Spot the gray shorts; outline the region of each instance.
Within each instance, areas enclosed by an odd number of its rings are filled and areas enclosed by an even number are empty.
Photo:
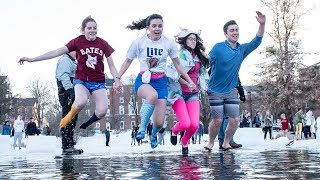
[[[234,88],[234,89],[227,93],[216,93],[208,91],[208,95],[211,112],[211,117],[214,119],[222,119],[225,117],[229,117],[234,118],[239,116],[239,103],[238,92],[236,88]]]

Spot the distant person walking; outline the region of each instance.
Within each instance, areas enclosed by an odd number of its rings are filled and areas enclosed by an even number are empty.
[[[18,145],[19,149],[21,149],[22,135],[24,128],[24,121],[23,123],[21,115],[18,115],[17,119],[14,122],[14,141],[13,146],[14,148],[17,147],[16,141],[18,140]]]
[[[266,139],[267,135],[268,131],[269,132],[269,136],[271,140],[272,138],[272,131],[273,117],[269,110],[267,110],[265,115],[264,122],[264,139]]]
[[[138,131],[138,128],[137,130],[135,125],[132,129],[131,136],[132,140],[131,141],[131,145],[134,144],[135,146],[136,142],[136,135]]]
[[[294,117],[293,122],[295,129],[295,138],[298,140],[302,139],[302,129],[303,125],[304,117],[303,113],[302,108],[298,108],[298,112],[295,113]]]
[[[105,132],[106,142],[106,146],[109,146],[110,138],[110,130],[106,129]]]
[[[29,121],[26,128],[26,132],[27,136],[32,136],[37,134],[38,136],[40,133],[40,132],[37,127],[36,122],[35,124],[34,118],[31,117],[30,119],[30,123]]]
[[[9,126],[9,121],[5,121],[2,128],[2,135],[10,135],[11,129],[10,124]]]
[[[262,119],[261,120],[260,116],[261,118],[260,113],[261,112],[257,111],[253,121],[253,127],[260,128],[261,127],[261,123]]]
[[[288,138],[289,139],[289,143],[286,144],[286,146],[289,146],[293,144],[294,143],[294,139],[289,132],[291,128],[291,125],[289,120],[286,116],[285,113],[282,113],[280,116],[281,123],[282,127],[283,136]]]
[[[303,125],[304,129],[304,138],[307,139],[309,138],[307,137],[311,138],[311,128],[312,122],[314,118],[312,110],[309,108],[306,113],[304,123]]]
[[[195,141],[196,144],[197,140],[198,138],[199,140],[199,144],[201,144],[201,137],[203,136],[204,132],[204,127],[202,121],[200,121],[199,126],[197,132],[196,132],[194,137]]]

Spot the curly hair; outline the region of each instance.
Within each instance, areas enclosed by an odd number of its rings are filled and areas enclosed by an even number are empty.
[[[181,38],[177,38],[176,41],[179,44],[184,48],[190,51],[192,51],[192,49],[191,48],[187,46],[186,42],[188,38],[191,34],[194,34],[196,37],[196,45],[194,50],[195,54],[199,57],[200,61],[203,66],[208,67],[209,65],[209,59],[204,56],[203,55],[200,50],[205,51],[205,48],[203,44],[203,40],[200,38],[199,34],[193,33],[191,33],[186,36],[187,37]]]

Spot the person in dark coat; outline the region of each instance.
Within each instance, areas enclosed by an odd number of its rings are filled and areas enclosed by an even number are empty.
[[[110,132],[107,128],[105,131],[106,141],[106,146],[109,146],[110,136]]]
[[[39,129],[38,131],[37,127],[36,123],[35,123],[33,118],[30,118],[30,122],[27,124],[27,128],[26,129],[27,135],[35,135],[35,134],[39,135]]]

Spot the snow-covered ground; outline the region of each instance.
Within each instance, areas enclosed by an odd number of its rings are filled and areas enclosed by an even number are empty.
[[[104,134],[97,134],[91,137],[81,137],[78,141],[76,148],[80,148],[84,150],[84,157],[90,157],[98,155],[109,156],[131,156],[144,155],[145,152],[155,151],[154,156],[158,150],[160,154],[181,154],[181,145],[172,146],[170,142],[170,135],[168,132],[165,136],[165,145],[160,145],[154,150],[152,150],[149,143],[144,143],[139,146],[135,145],[131,146],[131,132],[129,131],[118,134],[111,132],[110,147],[105,147],[105,138]],[[4,163],[7,162],[12,161],[17,158],[37,160],[52,160],[57,155],[61,154],[61,139],[53,136],[31,136],[28,138],[23,138],[23,142],[27,145],[20,150],[12,148],[13,139],[8,136],[0,135],[0,162]],[[264,140],[262,131],[258,128],[239,128],[234,137],[236,142],[243,144],[243,148],[234,151],[239,154],[243,151],[262,151],[283,150],[288,149],[285,144],[290,141],[285,137],[281,137],[271,141],[270,139]],[[318,154],[320,150],[320,140],[311,139],[309,140],[303,140],[295,141],[293,145],[289,147],[291,149],[307,150]],[[208,135],[205,133],[201,144],[190,144],[189,149],[189,153],[192,154],[201,153],[208,140]],[[218,152],[218,142],[216,142],[212,153]],[[146,153],[147,156],[150,153]]]

